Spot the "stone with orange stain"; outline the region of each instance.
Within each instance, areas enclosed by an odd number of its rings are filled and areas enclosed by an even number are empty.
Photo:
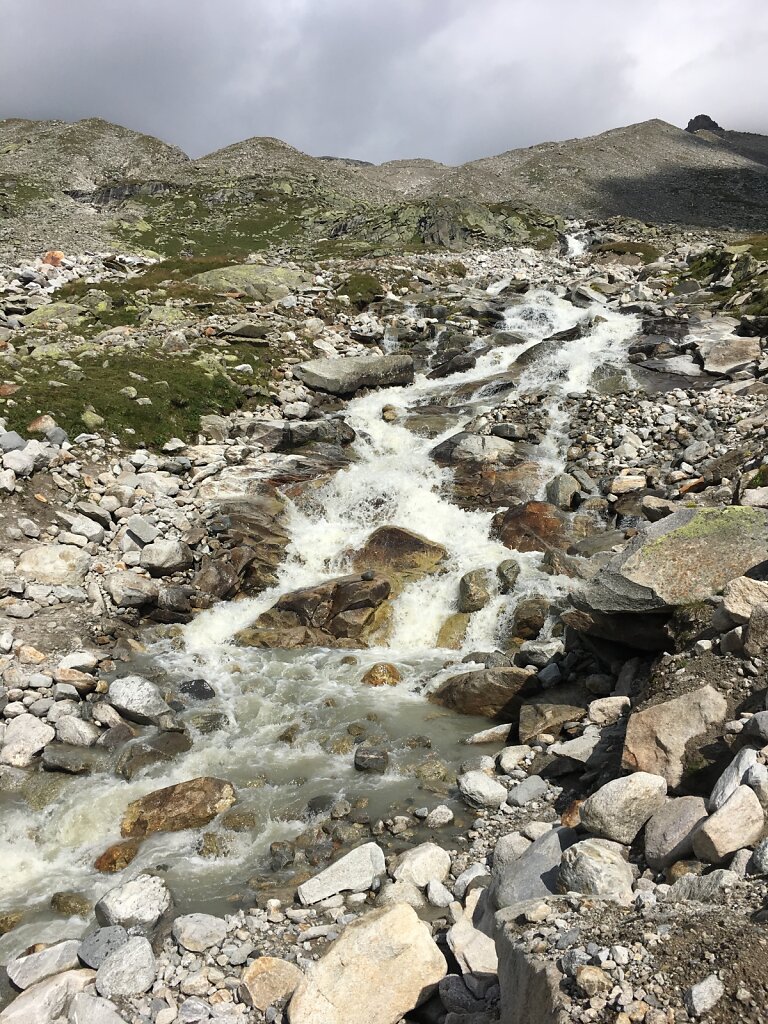
[[[42,258],[42,264],[54,267],[60,267],[65,256],[64,252],[57,250],[52,250],[47,252],[46,252]]]
[[[141,845],[141,839],[131,839],[125,841],[117,842],[108,847],[94,862],[94,867],[99,871],[105,873],[114,873],[122,870],[132,862],[138,853]]]
[[[362,682],[366,685],[376,687],[384,685],[394,686],[401,681],[401,675],[398,669],[392,663],[376,663],[363,675]]]

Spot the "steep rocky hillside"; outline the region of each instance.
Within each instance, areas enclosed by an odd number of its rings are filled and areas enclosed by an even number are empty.
[[[53,247],[71,251],[122,249],[172,256],[228,254],[238,258],[275,245],[310,246],[320,254],[353,254],[380,248],[465,247],[468,243],[549,245],[554,241],[558,218],[627,216],[648,222],[751,231],[762,227],[768,194],[768,140],[761,136],[710,129],[683,131],[658,119],[620,128],[593,137],[538,145],[450,167],[425,159],[393,161],[377,166],[359,161],[310,156],[272,137],[248,139],[193,161],[176,148],[150,137],[93,118],[74,124],[12,120],[0,122],[0,254],[35,254]]]

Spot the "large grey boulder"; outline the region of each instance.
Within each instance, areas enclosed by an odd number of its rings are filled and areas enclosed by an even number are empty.
[[[324,870],[298,887],[298,895],[303,905],[311,905],[329,897],[344,892],[365,892],[385,870],[385,860],[383,850],[375,843],[371,842],[354,849]]]
[[[143,937],[133,937],[125,944],[114,951],[103,961],[97,971],[95,982],[98,993],[105,998],[124,997],[139,995],[147,991],[155,980],[157,971],[155,958],[149,941]]]
[[[109,687],[108,696],[109,703],[126,718],[140,724],[153,724],[162,716],[171,712],[171,708],[163,699],[157,687],[150,681],[138,675],[130,675],[113,680]]]
[[[704,798],[692,796],[686,796],[669,800],[651,817],[646,826],[644,840],[645,858],[650,867],[656,870],[661,870],[677,861],[685,859],[691,855],[693,850],[693,834],[708,816]]]
[[[498,975],[501,992],[500,1002],[501,1020],[506,1024],[553,1024],[569,1018],[561,986],[563,976],[554,963],[538,959],[519,944],[519,935],[513,924],[501,924],[496,933],[496,942],[498,957]]]
[[[431,936],[429,927],[419,920],[412,907],[400,905],[375,910],[350,924],[318,962],[312,965],[293,993],[288,1010],[289,1024],[393,1024],[430,997],[441,978],[447,973],[446,961]]]
[[[535,841],[517,859],[494,862],[488,894],[488,903],[492,912],[530,900],[543,898],[557,893],[558,874],[563,853],[581,837],[571,828],[559,827],[551,830]]]
[[[0,763],[17,767],[25,767],[31,764],[35,757],[55,736],[55,729],[32,714],[26,713],[10,720],[6,726],[0,753]]]
[[[561,893],[574,892],[611,898],[624,903],[629,903],[632,897],[633,871],[627,859],[627,851],[624,846],[605,839],[587,839],[572,846],[563,853],[558,878],[558,888]]]
[[[609,839],[624,845],[630,845],[649,818],[665,803],[667,790],[666,782],[662,777],[644,772],[637,772],[632,775],[612,780],[593,793],[581,807],[580,816],[582,825],[596,836]]]
[[[718,779],[713,788],[707,804],[708,810],[712,812],[716,811],[724,805],[740,785],[745,782],[749,769],[758,763],[758,752],[748,746],[739,751]]]
[[[139,607],[156,603],[159,595],[159,586],[156,581],[128,570],[111,573],[105,580],[105,587],[114,604],[120,607]]]
[[[309,287],[310,283],[301,271],[285,267],[268,266],[257,264],[242,264],[206,271],[189,277],[189,283],[217,292],[241,292],[253,299],[263,302],[271,302],[285,297],[294,291]]]
[[[585,588],[574,595],[574,605],[585,610],[609,614],[626,613],[638,614],[666,612],[678,606],[704,600],[721,591],[727,582],[768,558],[768,510],[728,505],[723,508],[686,508],[650,525],[606,565]]]
[[[294,373],[308,387],[338,395],[351,394],[363,388],[381,387],[411,384],[414,378],[413,358],[406,355],[364,355],[310,360],[294,367]]]
[[[166,576],[192,567],[194,561],[192,551],[188,545],[180,541],[169,539],[157,539],[143,548],[140,557],[140,564],[153,576]]]
[[[108,891],[95,905],[95,915],[98,922],[103,925],[121,925],[127,929],[145,930],[151,928],[171,906],[172,902],[170,893],[165,883],[159,877],[146,874],[139,874],[134,878]]]
[[[125,1018],[119,1014],[114,1004],[110,1001],[100,997],[81,992],[75,996],[70,1006],[69,1017],[70,1024],[126,1024]]]

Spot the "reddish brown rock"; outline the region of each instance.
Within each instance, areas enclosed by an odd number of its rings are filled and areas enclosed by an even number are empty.
[[[112,844],[94,862],[95,869],[104,873],[114,873],[122,870],[134,860],[141,846],[141,840],[131,839]]]
[[[371,570],[400,578],[416,578],[435,571],[445,558],[447,553],[445,548],[423,536],[403,528],[392,526],[384,526],[375,530],[368,538],[364,545],[354,554],[353,561],[354,567],[362,572]]]
[[[565,550],[570,546],[572,539],[568,516],[549,503],[537,501],[531,501],[496,514],[492,521],[492,532],[507,547],[521,551],[535,551],[544,552],[551,548]]]
[[[401,681],[401,675],[398,669],[393,665],[389,663],[377,663],[370,668],[363,676],[362,681],[365,685],[376,687],[384,685],[394,686]]]
[[[431,701],[465,714],[482,715],[513,722],[518,716],[524,693],[532,691],[534,675],[530,670],[517,667],[507,667],[462,673],[446,680],[430,697]]]
[[[64,251],[56,250],[52,250],[45,253],[41,261],[43,264],[55,267],[59,267],[65,257]]]

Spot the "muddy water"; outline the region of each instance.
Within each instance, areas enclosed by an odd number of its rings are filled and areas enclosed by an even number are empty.
[[[4,827],[0,842],[0,907],[17,906],[22,892],[30,909],[26,923],[0,941],[0,961],[30,943],[83,932],[84,920],[53,918],[47,908],[52,891],[77,891],[95,899],[118,880],[146,868],[165,867],[165,875],[181,907],[221,909],[229,898],[240,899],[250,878],[266,875],[270,842],[296,837],[305,827],[308,800],[319,795],[368,799],[371,819],[408,806],[433,805],[453,796],[421,791],[413,770],[427,759],[438,759],[452,770],[470,753],[461,740],[490,723],[453,714],[428,703],[423,693],[440,684],[470,652],[494,649],[497,633],[519,599],[533,593],[558,596],[569,581],[540,573],[537,554],[520,555],[522,570],[514,596],[494,594],[488,606],[473,615],[461,651],[435,649],[439,627],[454,610],[459,577],[471,569],[494,569],[510,552],[488,534],[493,512],[463,510],[450,502],[450,473],[430,460],[430,449],[497,402],[488,381],[508,372],[521,352],[551,334],[571,327],[594,312],[606,318],[581,340],[565,344],[534,361],[512,385],[512,395],[545,389],[552,428],[541,447],[543,483],[562,467],[566,425],[560,405],[562,395],[586,390],[598,366],[623,366],[627,341],[637,327],[632,319],[598,309],[585,311],[546,291],[536,291],[509,310],[505,327],[527,339],[480,356],[474,369],[436,382],[420,375],[412,386],[372,393],[349,403],[345,415],[357,433],[352,464],[289,511],[290,547],[276,587],[256,599],[223,604],[198,616],[177,638],[153,642],[143,664],[130,668],[176,681],[203,676],[216,691],[217,698],[186,713],[194,743],[190,751],[127,782],[105,772],[86,779],[49,775],[34,811],[20,793],[0,796]],[[393,627],[388,647],[354,653],[322,650],[283,652],[238,648],[231,638],[285,592],[347,572],[349,552],[362,545],[372,530],[386,523],[406,527],[444,545],[448,553],[443,572],[408,585],[394,602]],[[238,810],[254,815],[250,827],[239,833],[212,828],[223,854],[213,861],[198,855],[198,832],[152,836],[122,876],[100,876],[92,867],[94,858],[119,837],[119,821],[126,804],[151,790],[203,774],[231,779],[239,791]],[[390,750],[390,769],[381,776],[362,775],[353,769],[351,742],[362,734]],[[397,688],[368,689],[359,683],[368,666],[383,660],[396,664],[404,679]],[[420,410],[440,408],[431,428],[419,432]],[[395,423],[382,420],[382,406],[393,405],[399,414]],[[218,711],[218,721],[203,723],[202,711]]]

